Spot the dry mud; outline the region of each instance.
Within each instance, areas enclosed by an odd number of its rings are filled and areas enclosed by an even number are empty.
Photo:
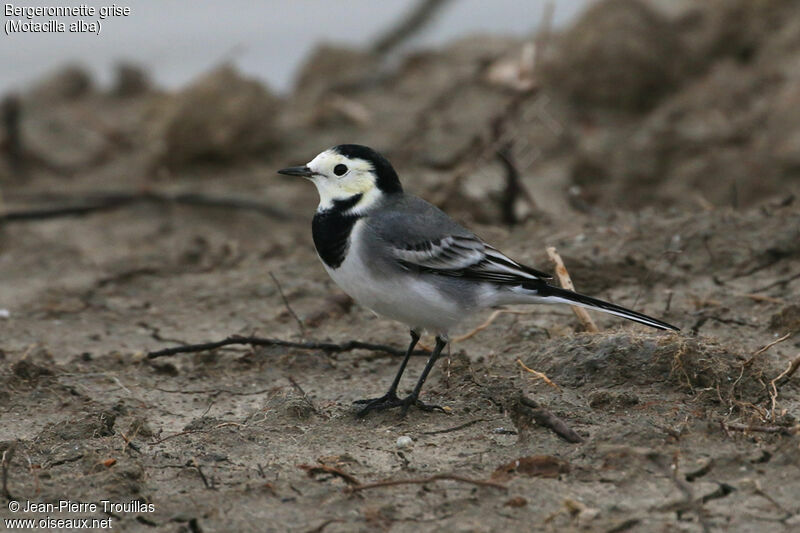
[[[563,46],[555,35],[535,88],[523,91],[502,72],[524,56],[524,41],[481,37],[415,55],[378,79],[365,52],[327,49],[310,59],[294,95],[281,100],[222,68],[181,94],[163,95],[137,80],[135,90],[98,91],[73,70],[22,96],[23,157],[15,162],[6,147],[1,174],[5,213],[107,200],[112,192],[160,194],[71,217],[6,220],[0,228],[0,306],[10,315],[0,321],[0,451],[4,452],[2,518],[9,516],[6,500],[153,503],[154,511],[94,512],[125,531],[704,531],[789,531],[800,527],[800,392],[797,376],[769,385],[800,353],[800,213],[798,209],[800,17],[792,3],[711,2],[712,7],[664,14],[631,2],[604,2],[576,26],[621,27],[619,35],[672,36],[662,47],[639,56],[628,41],[604,44],[639,70],[619,93],[604,91],[602,69],[591,74],[597,91],[588,96],[574,84],[592,39],[613,38],[584,29],[586,41]],[[300,163],[338,142],[362,142],[384,151],[395,163],[408,190],[436,202],[509,255],[541,269],[551,269],[544,247],[557,246],[578,289],[676,323],[681,333],[661,333],[605,315],[594,316],[602,332],[588,334],[567,306],[521,308],[453,346],[433,372],[422,394],[450,412],[376,413],[358,420],[352,401],[384,392],[396,369],[398,357],[366,349],[337,353],[295,348],[235,346],[149,360],[148,351],[240,334],[296,341],[361,341],[405,347],[407,331],[344,299],[316,258],[309,231],[317,194],[311,185],[277,176],[274,169]],[[583,442],[569,443],[538,423],[519,401],[520,393],[533,399],[579,434]],[[162,196],[184,193],[257,202],[270,210],[167,201]],[[536,202],[503,199],[510,167]],[[382,480],[422,480],[441,474],[500,485],[441,479],[420,483],[358,488]],[[664,73],[649,63],[678,50],[684,55]],[[729,20],[749,22],[736,43],[724,30]],[[401,388],[410,388],[425,359],[414,357]],[[548,376],[558,389],[524,371],[518,361]],[[209,140],[206,119],[224,124],[218,137]],[[478,327],[484,316],[471,319],[454,337]],[[651,72],[661,89],[643,96]],[[254,121],[246,108],[255,105],[264,119]],[[201,112],[222,101],[210,118]]]

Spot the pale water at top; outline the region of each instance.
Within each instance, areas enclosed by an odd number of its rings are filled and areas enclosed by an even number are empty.
[[[121,61],[137,64],[145,68],[160,87],[177,88],[216,65],[230,60],[247,74],[263,80],[274,90],[284,92],[291,90],[294,76],[304,57],[320,42],[331,42],[354,46],[366,46],[404,15],[416,2],[408,0],[283,0],[134,0],[110,2],[55,0],[3,0],[0,4],[4,30],[0,37],[0,94],[13,90],[21,90],[47,73],[68,63],[77,63],[88,69],[101,84],[109,84],[115,64]],[[528,35],[537,28],[548,3],[544,0],[451,0],[410,44],[413,49],[435,46],[468,34],[489,33],[508,35]],[[5,33],[6,22],[20,18],[4,14],[8,3],[18,7],[39,6],[130,6],[131,15],[103,19],[100,33]],[[571,20],[592,0],[559,0],[554,2],[553,23],[558,28]],[[98,16],[55,18],[68,24],[79,19],[96,20]],[[34,22],[46,22],[54,17],[35,17]]]

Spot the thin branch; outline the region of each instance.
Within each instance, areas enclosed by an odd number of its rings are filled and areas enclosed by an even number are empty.
[[[490,316],[483,323],[476,327],[471,331],[463,335],[451,339],[451,343],[464,341],[472,337],[489,326],[502,314],[512,314],[517,315],[530,314],[536,312],[528,310],[526,311],[499,309],[492,312]]]
[[[288,380],[292,386],[303,398],[308,404],[311,408],[314,413],[319,414],[318,409],[314,405],[310,398],[306,392],[292,376],[287,376]]]
[[[574,286],[562,259],[554,247],[547,247],[546,251],[551,260],[556,265],[556,273],[563,288],[574,291]],[[583,308],[575,306],[571,306],[576,315],[583,324],[586,331],[595,333],[600,331],[586,310]]]
[[[213,483],[209,483],[209,482],[202,470],[200,465],[196,459],[197,458],[192,458],[190,462],[189,462],[187,466],[192,466],[196,469],[202,480],[206,488],[213,490],[214,488]]]
[[[787,369],[770,381],[769,392],[771,403],[770,415],[772,420],[774,421],[778,395],[778,386],[789,379],[797,370],[800,365],[800,356],[791,361]]]
[[[200,433],[206,433],[211,430],[185,430],[187,431],[182,431],[178,433],[172,434],[155,441],[148,443],[151,446],[159,444],[171,439],[174,438],[191,434]]]
[[[776,385],[781,384],[789,379],[797,370],[800,365],[800,355],[790,362],[790,363],[786,370],[770,382]]]
[[[424,27],[435,15],[439,11],[447,4],[449,0],[420,0],[417,4],[402,20],[379,37],[372,46],[373,53],[380,55],[385,55],[395,49],[404,42],[407,41],[424,28]]]
[[[527,366],[518,358],[516,361],[520,366],[525,371],[532,374],[536,377],[544,381],[548,385],[554,388],[561,393],[560,387],[555,383],[545,374],[541,372],[532,369]]]
[[[785,300],[778,298],[768,296],[759,294],[743,294],[739,296],[745,297],[757,302],[766,302],[778,304],[786,304]]]
[[[234,396],[246,396],[263,394],[275,391],[272,387],[249,392],[245,391],[237,391],[226,389],[197,389],[193,390],[171,389],[167,389],[155,386],[153,389],[164,393],[185,394],[201,394],[215,396],[222,394],[228,394]]]
[[[323,473],[332,475],[341,479],[353,487],[361,486],[361,483],[353,476],[338,468],[322,464],[315,465],[301,464],[296,466],[305,471],[309,477],[313,477],[318,474]]]
[[[184,353],[191,353],[211,350],[231,345],[270,346],[276,346],[308,350],[318,350],[328,353],[339,353],[362,349],[385,353],[395,356],[405,356],[405,350],[391,346],[371,343],[355,340],[351,340],[341,344],[322,342],[296,342],[277,339],[235,335],[219,341],[195,344],[190,344],[149,352],[147,358],[152,359]],[[429,353],[419,350],[415,350],[412,355],[429,355]]]
[[[306,331],[304,325],[302,321],[295,312],[289,303],[288,299],[285,295],[279,282],[275,275],[270,271],[269,274],[275,284],[278,291],[282,299],[287,312],[291,315],[298,325],[301,334],[304,338],[306,335]]]
[[[346,521],[338,518],[333,518],[324,521],[318,526],[308,530],[304,533],[322,533],[325,528],[329,525],[335,523],[341,523]]]
[[[792,281],[796,279],[800,278],[800,272],[790,276],[789,277],[777,280],[769,284],[752,290],[753,293],[760,293],[777,286],[783,286],[787,285]]]
[[[426,432],[422,432],[423,435],[432,435],[448,433],[457,431],[471,426],[478,423],[487,420],[482,418],[478,418],[451,428]]]
[[[20,98],[14,94],[9,94],[0,104],[0,112],[5,137],[4,142],[0,149],[6,153],[10,166],[16,173],[20,173],[23,169],[25,151],[22,140],[20,124],[21,106]]]
[[[498,149],[496,155],[501,164],[504,168],[506,173],[506,185],[503,191],[500,203],[502,221],[509,226],[513,226],[519,222],[516,214],[515,207],[517,199],[521,196],[529,205],[532,211],[536,212],[540,211],[532,195],[524,185],[521,180],[519,171],[515,163],[511,149],[512,143],[509,141],[502,147]]]
[[[216,197],[195,193],[184,193],[172,194],[149,191],[141,192],[125,192],[106,194],[91,194],[79,198],[61,197],[62,204],[0,213],[0,223],[43,220],[60,217],[79,216],[126,207],[140,203],[171,204],[252,211],[279,220],[291,220],[293,216],[279,208],[265,203],[242,198]]]
[[[246,425],[233,422],[224,422],[217,425],[212,428],[206,429],[186,430],[178,433],[172,434],[155,441],[148,443],[151,446],[159,444],[171,439],[182,436],[199,433],[209,433],[215,430],[220,429],[224,427],[236,426],[237,427],[243,427]]]
[[[783,336],[767,344],[753,353],[751,357],[743,363],[743,366],[747,366],[751,365],[757,356],[765,352],[770,348],[775,345],[786,340],[792,336],[796,332],[789,332]]]
[[[356,492],[369,489],[409,484],[418,485],[443,480],[451,480],[470,484],[478,486],[494,488],[506,491],[507,487],[504,485],[493,481],[472,479],[457,475],[449,474],[441,474],[423,478],[416,478],[401,480],[386,480],[373,483],[362,484],[348,487],[347,492]]]
[[[797,428],[786,427],[782,426],[745,425],[747,424],[727,423],[722,422],[722,425],[724,430],[732,430],[746,432],[775,433],[785,435],[792,435],[797,433]]]

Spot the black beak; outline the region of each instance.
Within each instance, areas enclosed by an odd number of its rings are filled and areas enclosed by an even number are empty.
[[[308,178],[313,176],[315,174],[306,166],[296,166],[282,169],[277,171],[280,174],[292,176],[299,176]]]

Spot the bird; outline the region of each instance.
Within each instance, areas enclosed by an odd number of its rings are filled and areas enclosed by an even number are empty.
[[[383,396],[354,401],[363,407],[357,413],[361,418],[370,412],[398,408],[404,417],[411,406],[424,411],[443,411],[442,407],[425,403],[419,399],[422,387],[449,340],[448,333],[467,317],[485,310],[512,304],[561,303],[610,313],[657,329],[679,331],[676,326],[618,305],[552,285],[547,273],[519,263],[484,241],[435,206],[421,198],[405,192],[396,171],[386,158],[371,148],[356,144],[342,144],[321,152],[305,165],[279,169],[278,174],[307,178],[315,185],[319,195],[319,203],[311,224],[314,245],[326,271],[339,287],[361,305],[378,314],[405,324],[409,328],[411,339],[399,368],[388,390]],[[435,335],[435,346],[411,393],[401,399],[397,390],[410,357],[424,330]]]

